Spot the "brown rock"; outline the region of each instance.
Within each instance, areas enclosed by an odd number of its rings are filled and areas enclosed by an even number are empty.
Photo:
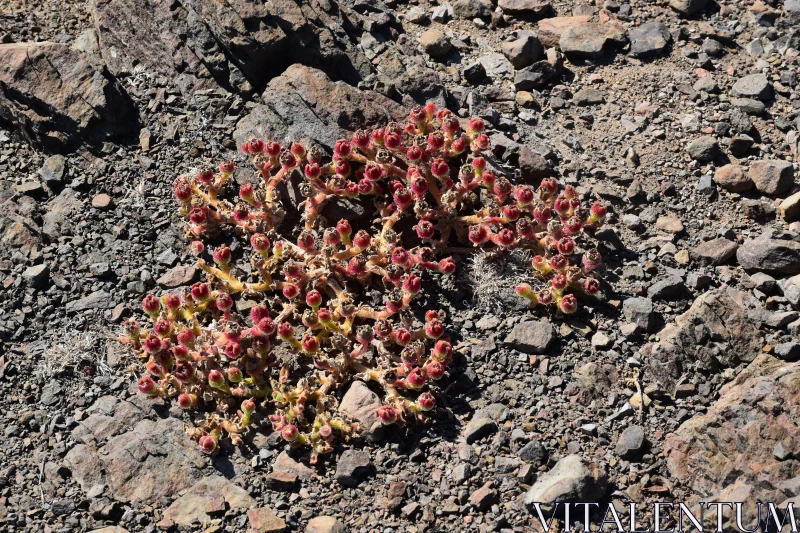
[[[678,218],[674,217],[664,216],[660,216],[657,220],[655,225],[656,229],[667,233],[678,234],[684,230],[684,226]]]
[[[101,210],[107,210],[111,208],[113,204],[111,197],[107,194],[103,193],[104,194],[99,194],[93,197],[91,204],[94,208]]]
[[[691,254],[695,259],[704,264],[710,264],[715,266],[723,264],[736,255],[736,251],[738,248],[738,244],[727,239],[722,238],[719,238],[704,242],[693,248]]]
[[[264,480],[265,487],[269,490],[280,491],[288,491],[293,489],[297,485],[298,476],[294,473],[283,471],[274,471],[266,476]]]
[[[369,441],[374,442],[381,439],[384,433],[384,427],[380,420],[376,415],[376,411],[382,404],[378,395],[371,390],[366,384],[360,381],[354,381],[343,398],[339,407],[341,413],[350,418],[358,422],[360,426],[360,434],[367,438]]]
[[[759,487],[758,498],[768,501],[780,501],[786,497],[774,489],[794,476],[800,468],[798,457],[800,450],[800,428],[797,417],[791,414],[800,409],[800,363],[788,364],[763,353],[755,360],[733,381],[721,389],[719,398],[704,415],[696,415],[680,426],[676,432],[667,436],[664,449],[669,472],[687,486],[694,497],[704,498],[721,492],[735,481],[739,484],[749,483]],[[779,444],[789,447],[790,458],[781,460],[775,457],[773,452]]]
[[[591,58],[600,58],[610,47],[623,47],[627,42],[627,34],[624,28],[613,23],[604,23],[587,22],[582,24],[569,27],[560,35],[559,44],[561,52],[570,59]]]
[[[93,67],[86,56],[65,44],[44,42],[0,44],[0,106],[0,118],[11,124],[30,142],[50,150],[63,150],[77,147],[87,141],[99,142],[126,132],[137,124],[135,111],[122,86],[102,69]]]
[[[438,29],[432,28],[423,32],[419,38],[420,45],[426,53],[435,59],[440,60],[445,58],[453,51],[453,46],[445,34]]]
[[[174,502],[164,512],[162,520],[158,523],[159,527],[167,528],[175,526],[189,526],[194,524],[207,525],[214,515],[229,509],[241,512],[255,505],[255,500],[244,490],[221,476],[211,476],[201,480],[193,486],[182,496]]]
[[[273,463],[273,472],[282,472],[291,474],[302,480],[308,480],[316,478],[316,472],[310,468],[294,460],[285,451],[280,453]]]
[[[286,524],[284,520],[278,517],[267,507],[262,507],[249,510],[247,514],[250,526],[249,532],[253,533],[282,533],[286,531]]]
[[[334,517],[328,516],[320,516],[310,520],[305,530],[305,533],[345,533],[346,531],[344,524]]]
[[[758,191],[768,194],[773,195],[781,194],[790,190],[794,182],[794,171],[792,163],[788,161],[778,160],[766,160],[762,161],[757,161],[751,164],[748,174]]]
[[[493,489],[493,482],[491,481],[485,483],[482,487],[473,492],[470,496],[469,503],[482,512],[488,510],[493,505],[499,501],[497,491]]]
[[[718,185],[724,189],[733,192],[744,192],[753,188],[753,181],[749,176],[745,174],[743,167],[733,164],[727,164],[716,170],[713,180]]]
[[[196,267],[191,265],[187,266],[179,265],[169,270],[157,279],[159,286],[166,289],[171,289],[186,286],[192,283],[197,278],[199,271]]]
[[[523,145],[520,150],[519,163],[522,181],[529,184],[538,184],[542,179],[550,176],[552,172],[550,164],[543,156],[535,152],[528,145]]]
[[[545,19],[538,21],[538,37],[544,46],[554,48],[558,47],[561,36],[567,29],[590,21],[591,17],[587,16],[574,16],[554,17]]]
[[[784,199],[779,206],[778,209],[779,214],[784,221],[789,222],[796,218],[800,215],[800,191]]]
[[[749,271],[759,271],[771,274],[784,274],[793,275],[800,274],[800,243],[792,240],[776,239],[769,238],[768,235],[761,235],[757,239],[747,239],[737,251],[737,260],[742,267]]]

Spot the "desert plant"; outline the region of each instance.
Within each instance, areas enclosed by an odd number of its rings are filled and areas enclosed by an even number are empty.
[[[267,414],[273,429],[292,445],[312,448],[312,461],[331,450],[335,439],[348,440],[359,428],[338,413],[336,397],[354,380],[371,381],[380,392],[384,406],[375,413],[386,426],[425,419],[443,390],[437,384],[447,374],[453,351],[442,310],[420,310],[414,301],[423,289],[423,276],[452,274],[457,266],[448,254],[488,247],[500,253],[523,247],[532,250],[534,269],[544,288],[521,284],[516,291],[535,304],[551,304],[564,313],[573,313],[578,305],[573,292],[597,293],[597,281],[588,274],[602,264],[597,250],[580,251],[575,239],[587,225],[600,225],[606,212],[599,203],[584,211],[572,186],[559,191],[557,180],[545,178],[537,188],[527,184],[514,184],[490,169],[483,154],[490,146],[482,118],[473,118],[464,123],[448,110],[430,104],[413,109],[405,126],[397,123],[337,141],[329,158],[319,148],[293,143],[288,148],[270,140],[252,139],[241,145],[260,177],[258,185],[243,184],[232,201],[234,163],[229,162],[176,179],[174,186],[197,262],[207,279],[177,294],[145,297],[142,306],[153,325],[145,329],[135,320],[127,321],[125,341],[145,360],[147,373],[138,381],[141,393],[155,397],[176,397],[181,408],[212,407],[214,412],[190,431],[206,452],[214,452],[225,434],[236,444],[260,412]],[[321,213],[327,202],[356,197],[373,199],[376,212],[370,224],[355,229],[347,219],[330,224]],[[288,211],[279,189],[294,176],[301,176],[301,225],[298,229],[283,223]],[[225,244],[209,245],[226,237],[236,239],[236,248],[248,250],[249,264],[237,266],[234,250]],[[413,232],[397,230],[402,219],[410,219]],[[258,302],[246,313],[238,313],[247,298]]]

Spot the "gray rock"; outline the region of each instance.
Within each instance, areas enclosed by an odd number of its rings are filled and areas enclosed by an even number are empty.
[[[747,155],[754,144],[754,139],[748,135],[743,133],[737,135],[732,138],[729,147],[731,154],[737,157],[744,157]],[[747,180],[751,183],[750,188],[752,188],[752,180]]]
[[[373,468],[369,452],[365,450],[348,449],[343,452],[337,464],[335,476],[335,480],[341,485],[347,487],[355,487],[368,476]]]
[[[538,354],[544,353],[553,341],[555,334],[554,328],[550,323],[541,321],[526,321],[516,325],[512,331],[506,338],[504,342],[512,347],[525,353]]]
[[[761,101],[750,98],[734,98],[729,102],[734,106],[750,116],[758,116],[763,115],[766,110],[765,104]]]
[[[656,282],[648,288],[648,297],[654,300],[667,300],[680,298],[683,294],[685,290],[685,286],[683,280],[677,277],[670,277]]]
[[[490,18],[492,13],[492,4],[487,0],[455,0],[452,4],[455,15],[461,18],[470,20],[476,18]]]
[[[425,23],[428,19],[428,15],[426,11],[422,8],[418,6],[414,6],[407,12],[405,17],[407,21],[412,23],[419,24]]]
[[[717,83],[713,76],[709,74],[707,74],[696,81],[692,87],[696,91],[700,92],[715,93],[719,91],[719,88]]]
[[[795,309],[800,309],[800,274],[786,280],[783,285],[783,295]]]
[[[623,47],[627,42],[627,35],[625,30],[612,24],[603,24],[592,22],[588,22],[567,28],[562,34],[559,41],[559,46],[562,52],[569,58],[599,58],[612,47]]]
[[[526,67],[543,58],[544,54],[544,49],[541,43],[535,35],[528,31],[519,31],[516,39],[501,43],[501,50],[503,54],[517,70]]]
[[[58,381],[52,380],[42,388],[42,394],[40,400],[41,403],[46,406],[52,406],[58,403],[62,396],[63,389]]]
[[[752,98],[763,101],[772,99],[773,95],[773,89],[766,76],[759,73],[745,76],[737,81],[732,88],[734,95],[741,97]]]
[[[719,152],[719,147],[715,138],[711,136],[702,136],[695,139],[688,144],[686,148],[687,153],[694,159],[703,162],[708,162],[713,160]]]
[[[465,428],[465,438],[467,443],[470,444],[496,432],[498,428],[495,421],[488,417],[477,417],[477,416],[468,422]]]
[[[67,303],[65,309],[68,314],[76,313],[89,310],[108,309],[114,307],[115,303],[114,296],[102,290],[99,290],[92,293],[85,297]]]
[[[484,68],[487,75],[493,78],[504,78],[513,72],[513,67],[506,57],[501,53],[489,53],[481,56],[478,60]]]
[[[535,152],[528,145],[523,145],[520,150],[519,159],[519,166],[521,173],[521,178],[524,183],[531,184],[538,184],[541,179],[551,176],[552,170],[549,162],[541,155]]]
[[[629,298],[623,301],[623,313],[627,321],[635,324],[644,331],[648,331],[651,327],[653,311],[653,302],[650,298],[637,297]]]
[[[474,84],[479,82],[483,80],[487,75],[486,71],[483,65],[478,60],[464,67],[462,73],[465,79],[469,82]]]
[[[756,189],[766,194],[776,195],[788,192],[792,187],[794,183],[794,169],[791,162],[782,160],[764,160],[751,163],[748,175],[755,185]]]
[[[632,460],[639,456],[642,452],[645,446],[645,434],[644,429],[640,426],[635,425],[627,428],[620,434],[615,449],[618,456],[625,460]]]
[[[707,4],[709,0],[669,0],[670,7],[683,15],[691,15],[704,8]]]
[[[39,174],[41,178],[48,186],[52,188],[55,186],[63,184],[64,177],[66,172],[66,159],[61,155],[53,155],[48,158],[40,169]]]
[[[606,94],[601,90],[593,88],[584,88],[573,95],[573,102],[577,105],[582,106],[597,105],[605,102]]]
[[[517,452],[518,457],[524,461],[538,465],[546,464],[549,457],[549,453],[543,444],[537,440],[530,441]]]
[[[775,355],[785,361],[794,362],[800,360],[800,343],[796,342],[785,342],[787,343],[782,343],[775,346],[774,351]]]
[[[551,81],[555,79],[557,75],[555,68],[548,61],[539,61],[526,68],[517,72],[514,77],[514,86],[517,91],[527,91],[535,89],[540,89],[548,85]]]
[[[709,56],[716,57],[723,55],[724,50],[721,43],[717,40],[712,38],[706,38],[703,42],[701,47],[701,51]]]
[[[671,40],[671,34],[664,24],[657,22],[648,22],[636,28],[630,30],[629,35],[631,46],[630,52],[632,56],[642,58],[655,56],[661,54],[667,47]]]
[[[708,264],[716,266],[724,263],[735,256],[738,245],[737,243],[723,238],[717,238],[702,243],[692,249],[691,254],[694,258],[702,264]]]
[[[504,13],[535,15],[540,16],[546,14],[552,10],[551,4],[551,0],[498,0],[497,6],[502,9]]]
[[[382,404],[377,394],[370,390],[366,384],[360,381],[354,381],[342,399],[339,408],[340,412],[346,416],[359,422],[360,428],[360,434],[364,436],[369,442],[375,442],[379,440],[383,437],[385,430],[382,423],[376,414],[376,410],[381,407]]]
[[[452,19],[454,15],[454,11],[452,6],[448,1],[442,4],[435,7],[432,13],[432,18],[435,22],[444,23]]]
[[[605,474],[596,468],[590,469],[578,455],[569,455],[560,460],[551,470],[540,476],[534,485],[529,489],[524,498],[525,505],[530,506],[535,503],[548,504],[559,502],[596,502],[605,494]]]
[[[775,275],[780,274],[796,275],[800,273],[800,243],[790,240],[780,240],[768,238],[762,235],[758,238],[745,241],[739,248],[737,252],[737,260],[742,267],[749,271],[760,271]]]
[[[47,288],[50,281],[50,273],[49,266],[45,263],[28,267],[22,274],[23,279],[27,285],[39,289]]]

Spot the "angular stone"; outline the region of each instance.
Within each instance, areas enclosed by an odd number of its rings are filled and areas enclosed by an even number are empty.
[[[336,467],[335,480],[341,485],[347,487],[355,487],[370,474],[373,468],[369,451],[361,450],[347,449],[340,457]]]
[[[752,98],[763,101],[770,100],[773,96],[773,89],[766,76],[759,73],[745,76],[737,81],[733,87],[733,93],[737,96],[747,98]]]
[[[784,221],[789,222],[800,216],[800,192],[796,192],[782,201],[778,208],[779,215]]]
[[[109,309],[115,306],[114,296],[102,290],[99,291],[96,291],[82,298],[67,303],[65,309],[68,314],[78,313],[89,310]]]
[[[499,498],[496,490],[493,489],[493,482],[490,481],[485,483],[482,487],[473,492],[470,496],[469,503],[481,512],[488,510],[493,505],[499,502]]]
[[[719,146],[715,138],[708,136],[702,136],[693,140],[687,145],[686,150],[692,159],[703,162],[708,162],[713,160],[719,152]]]
[[[784,343],[781,343],[775,346],[774,351],[776,356],[783,360],[793,362],[800,360],[800,343],[796,342],[788,342]]]
[[[587,15],[576,16],[554,17],[541,20],[537,23],[538,29],[538,37],[544,46],[550,48],[558,47],[561,36],[567,29],[587,22],[592,18]]]
[[[334,517],[330,516],[322,516],[313,518],[309,521],[304,533],[346,533],[346,529],[343,523]]]
[[[440,60],[445,59],[453,50],[453,46],[445,34],[437,29],[433,28],[423,32],[419,39],[420,45],[426,53],[435,59]]]
[[[751,189],[754,185],[752,180],[744,171],[743,166],[732,164],[727,164],[716,170],[713,180],[719,186],[731,192],[744,192]]]
[[[551,164],[541,155],[535,152],[528,145],[523,145],[520,150],[519,159],[519,166],[521,173],[521,178],[524,183],[529,184],[537,185],[542,179],[550,176],[552,172]]]
[[[343,398],[339,406],[340,412],[346,416],[358,422],[360,426],[360,434],[364,436],[369,442],[375,442],[379,440],[383,437],[385,430],[382,423],[376,414],[376,410],[382,406],[380,399],[377,394],[370,390],[366,384],[360,381],[354,381]]]
[[[635,324],[644,331],[648,331],[651,325],[653,310],[653,303],[651,299],[640,297],[629,298],[623,301],[623,313],[627,321]]]
[[[34,265],[29,267],[22,273],[23,280],[31,287],[40,289],[45,288],[49,285],[50,279],[50,274],[49,265],[42,263],[44,264]]]
[[[656,229],[667,233],[678,234],[684,231],[684,225],[677,217],[665,216],[660,216],[656,221],[655,225]]]
[[[800,275],[796,275],[786,280],[783,286],[783,295],[795,309],[800,309]]]
[[[684,15],[691,15],[704,8],[707,4],[709,0],[669,0],[670,7],[675,10]]]
[[[533,439],[520,449],[517,453],[518,457],[524,461],[532,463],[536,465],[541,465],[546,463],[549,457],[549,454],[547,450],[541,442]]]
[[[667,435],[664,450],[670,474],[686,486],[697,499],[711,497],[729,487],[734,479],[739,483],[750,483],[759,487],[758,498],[767,501],[780,501],[785,497],[775,488],[795,476],[800,464],[798,459],[800,427],[797,417],[790,415],[800,409],[800,363],[786,363],[763,353],[732,381],[722,388],[718,399],[705,414],[697,414],[691,417],[672,434]],[[773,453],[778,443],[789,444],[794,458],[787,461],[776,458]],[[736,499],[729,501],[747,501]]]
[[[640,426],[635,425],[627,428],[619,435],[615,449],[617,455],[624,460],[630,460],[639,456],[644,448],[645,444],[645,434],[644,429]]]
[[[671,40],[671,34],[664,24],[657,22],[647,22],[636,28],[630,30],[629,35],[631,43],[631,56],[643,58],[656,56],[662,53],[667,47]]]
[[[648,288],[648,297],[653,300],[667,300],[679,298],[682,296],[685,290],[685,285],[682,279],[677,277],[670,277],[657,281]]]
[[[545,15],[552,10],[551,4],[551,0],[498,0],[498,6],[506,13],[541,16]]]
[[[465,429],[465,438],[467,443],[470,444],[496,432],[497,430],[497,425],[495,421],[487,417],[477,417],[477,416],[468,422]]]
[[[790,190],[794,183],[794,169],[792,163],[788,161],[778,160],[764,160],[751,163],[748,175],[755,185],[756,189],[766,194],[775,195],[781,194]]]
[[[550,345],[554,339],[555,333],[553,326],[550,323],[541,321],[526,321],[516,325],[512,331],[506,338],[504,342],[512,347],[525,353],[536,354],[544,353]]]
[[[597,467],[588,467],[578,455],[570,455],[563,458],[549,471],[541,475],[534,485],[529,489],[524,498],[525,505],[529,506],[534,503],[550,504],[557,502],[596,502],[605,494],[606,475]]]
[[[742,362],[750,362],[761,352],[762,342],[757,328],[747,315],[745,306],[758,305],[754,298],[746,293],[725,287],[707,292],[696,299],[690,308],[658,333],[659,341],[642,347],[640,359],[646,362],[646,377],[657,381],[664,390],[671,392],[679,379],[687,373],[691,375],[698,361],[710,372],[735,366]]]
[[[191,265],[186,266],[182,265],[178,265],[164,273],[164,274],[157,279],[157,282],[160,287],[167,289],[172,289],[190,285],[192,283],[198,278],[199,271],[195,266]]]
[[[692,249],[691,254],[694,258],[702,264],[708,264],[716,266],[724,263],[735,256],[738,245],[737,243],[723,238],[717,238],[702,243]]]
[[[791,275],[800,274],[800,243],[792,240],[780,240],[768,238],[763,235],[757,238],[745,241],[737,252],[737,260],[742,267],[749,271],[759,271],[771,274],[786,274]]]
[[[213,518],[217,508],[215,501],[222,500],[222,513],[227,509],[241,513],[255,505],[256,501],[244,490],[221,476],[216,475],[204,478],[194,485],[182,496],[175,501],[164,511],[162,519],[158,524],[159,527],[167,528],[176,526],[207,525]]]
[[[559,42],[560,51],[570,58],[600,58],[610,47],[623,47],[627,42],[627,35],[625,29],[612,23],[603,24],[592,22],[587,22],[576,26],[572,26],[565,30],[561,36]]]
[[[574,93],[573,100],[576,105],[585,106],[601,104],[605,102],[606,96],[604,92],[598,89],[592,88],[586,88]]]
[[[517,33],[517,38],[513,40],[501,43],[501,51],[517,70],[526,67],[543,58],[544,54],[544,49],[540,41],[530,32],[526,31],[522,31]]]
[[[275,471],[264,477],[264,484],[267,489],[274,491],[291,491],[296,485],[299,477],[293,473],[282,471]]]
[[[273,463],[273,472],[287,473],[293,475],[302,480],[310,480],[316,478],[317,476],[316,472],[312,469],[305,465],[296,461],[292,458],[284,451],[280,453]]]
[[[261,96],[263,103],[254,106],[253,110],[238,123],[233,135],[238,145],[253,136],[272,139],[284,144],[296,141],[309,145],[318,144],[331,150],[337,139],[349,138],[351,132],[361,129],[365,129],[394,120],[401,121],[406,118],[407,112],[404,107],[381,95],[371,91],[361,91],[343,82],[334,82],[321,71],[299,65],[292,65],[281,75],[271,80]]]
[[[518,91],[527,91],[535,89],[540,89],[548,85],[551,81],[557,77],[557,73],[554,67],[548,61],[538,61],[526,68],[515,73],[514,80],[514,88]]]
[[[463,19],[471,20],[477,18],[490,18],[493,7],[489,0],[455,0],[452,5],[454,14]]]
[[[63,183],[64,178],[66,171],[66,159],[61,155],[53,155],[47,159],[39,171],[39,174],[41,178],[48,186],[52,188]]]
[[[30,142],[47,150],[63,151],[76,148],[86,142],[103,142],[133,130],[138,124],[136,111],[122,85],[101,68],[95,68],[85,55],[64,44],[51,42],[29,43],[0,44],[0,102],[0,118],[9,123]]]
[[[284,533],[287,529],[285,521],[277,516],[269,507],[259,507],[248,510],[247,515],[250,526],[249,533]]]

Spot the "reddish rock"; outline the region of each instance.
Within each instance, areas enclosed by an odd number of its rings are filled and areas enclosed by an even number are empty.
[[[754,361],[733,381],[721,389],[719,398],[704,415],[696,415],[680,426],[676,432],[667,436],[664,448],[668,468],[671,474],[688,487],[693,498],[702,499],[716,495],[732,485],[751,484],[758,487],[758,499],[765,501],[781,501],[786,497],[774,489],[797,475],[800,468],[800,438],[800,424],[795,413],[800,410],[800,363],[788,364],[763,353]],[[788,457],[777,458],[774,452],[779,445],[789,451]]]
[[[157,282],[160,287],[167,289],[171,289],[186,286],[194,282],[198,275],[199,271],[195,266],[189,266],[179,265],[167,271],[167,272],[157,279]]]
[[[713,177],[714,182],[722,188],[731,192],[744,192],[753,188],[753,182],[751,178],[745,174],[743,167],[733,164],[728,164],[718,168]]]
[[[691,254],[695,259],[704,264],[710,264],[715,266],[723,264],[736,255],[736,251],[738,248],[738,244],[727,239],[720,238],[704,242],[693,248]]]
[[[564,31],[574,26],[588,22],[592,18],[588,16],[570,16],[554,17],[541,20],[538,23],[538,37],[544,46],[554,48],[558,47],[559,41]]]
[[[305,533],[346,533],[345,525],[335,518],[330,516],[320,516],[322,517],[317,517],[310,520],[305,530]]]
[[[261,507],[248,510],[247,514],[250,526],[249,532],[254,533],[282,533],[287,530],[285,521],[277,516],[267,507]]]
[[[91,204],[94,208],[101,210],[107,210],[113,207],[113,203],[112,198],[107,194],[103,193],[97,195],[93,197]]]
[[[229,509],[242,512],[256,504],[255,500],[244,490],[221,476],[211,476],[201,480],[193,486],[182,496],[174,502],[164,512],[162,520],[158,523],[159,527],[167,528],[175,526],[189,526],[195,523],[205,525],[216,515]]]

